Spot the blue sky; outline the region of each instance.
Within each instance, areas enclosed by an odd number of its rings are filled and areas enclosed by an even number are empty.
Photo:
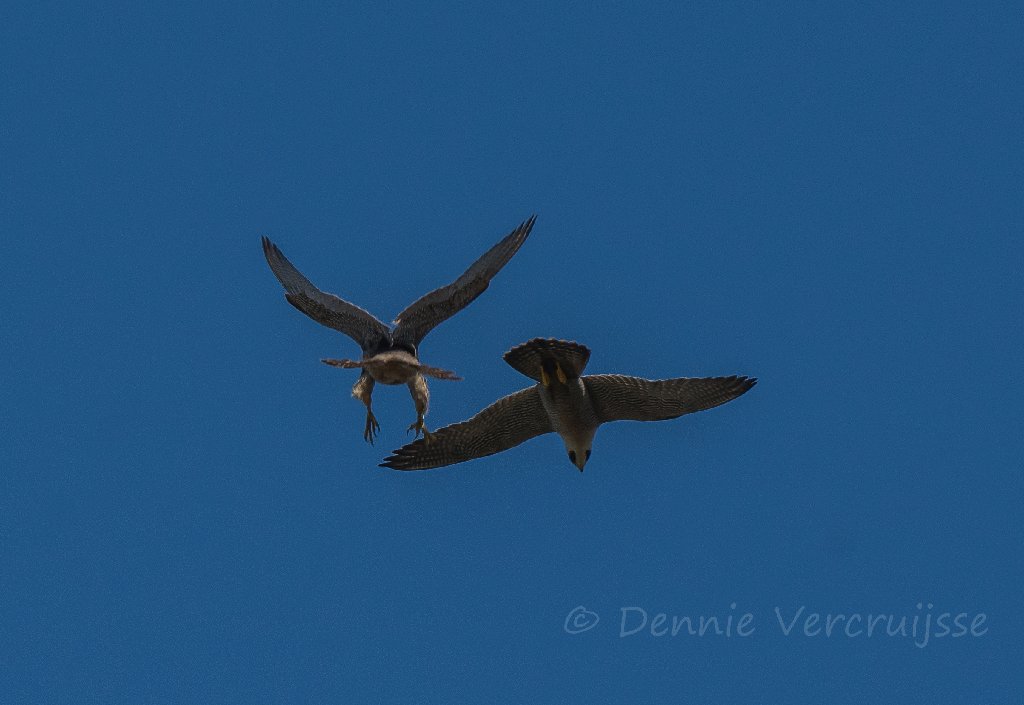
[[[461,702],[1010,703],[1021,688],[1021,406],[1024,57],[1021,14],[1012,4],[607,3],[381,6],[228,3],[25,5],[1,13],[0,215],[4,260],[0,381],[0,689],[7,703]],[[355,356],[354,344],[291,309],[263,259],[258,238],[268,234],[313,282],[388,319],[421,294],[448,281],[532,212],[539,216],[531,238],[480,299],[426,338],[421,357],[466,379],[432,384],[431,428],[460,420],[528,382],[499,359],[509,347],[537,335],[577,339],[593,349],[589,370],[657,377],[750,374],[761,380],[751,393],[719,409],[669,422],[603,426],[584,475],[570,465],[555,435],[470,464],[412,474],[375,466],[405,440],[413,408],[404,388],[377,388],[374,406],[383,428],[376,448],[362,442],[363,407],[348,395],[356,374],[320,365],[319,358]],[[915,645],[912,637],[783,634],[775,612],[920,615],[985,614],[984,633]],[[675,616],[753,614],[750,637],[621,635],[624,607]],[[570,635],[565,620],[578,605],[601,617],[594,629]]]

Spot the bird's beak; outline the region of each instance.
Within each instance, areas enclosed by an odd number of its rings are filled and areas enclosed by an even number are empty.
[[[574,463],[574,464],[582,474],[585,465],[586,463],[586,459],[582,459]]]

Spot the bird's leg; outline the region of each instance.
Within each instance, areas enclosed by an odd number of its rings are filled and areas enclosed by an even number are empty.
[[[416,406],[417,418],[415,422],[408,427],[407,432],[414,431],[417,438],[421,432],[425,440],[429,442],[431,436],[424,424],[424,419],[428,409],[429,399],[429,390],[426,381],[422,375],[418,374],[407,383],[408,388]]]
[[[558,379],[560,383],[565,384],[567,383],[567,377],[559,364],[556,361],[556,374]]]
[[[367,412],[366,423],[364,429],[364,439],[372,445],[373,445],[376,436],[379,432],[380,426],[369,405],[367,405]]]
[[[365,441],[373,445],[376,436],[379,432],[380,426],[372,411],[371,404],[372,392],[374,385],[374,379],[364,371],[353,387],[352,391],[352,395],[364,403],[367,410],[366,422],[363,436]]]
[[[425,441],[429,443],[432,439],[432,435],[424,424],[424,418],[422,415],[418,414],[416,421],[408,427],[407,432],[411,431],[415,431],[414,437],[418,437],[422,433]]]
[[[550,379],[547,374],[543,367],[541,367],[541,382],[542,386],[547,387],[551,385]]]

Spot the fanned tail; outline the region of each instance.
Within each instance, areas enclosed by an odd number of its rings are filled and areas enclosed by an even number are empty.
[[[521,373],[538,382],[542,381],[542,370],[551,378],[555,378],[558,368],[569,378],[578,378],[585,368],[589,359],[590,351],[586,346],[575,342],[555,339],[537,338],[514,347],[503,355],[503,359],[512,367]]]

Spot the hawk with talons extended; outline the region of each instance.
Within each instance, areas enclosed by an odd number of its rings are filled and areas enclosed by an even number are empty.
[[[536,218],[531,216],[470,266],[455,282],[428,293],[410,305],[397,316],[393,330],[365,310],[332,295],[319,290],[300,273],[268,238],[262,237],[263,250],[270,268],[283,286],[289,303],[317,322],[346,334],[361,346],[362,356],[359,360],[323,359],[324,364],[345,368],[361,368],[362,372],[352,389],[352,395],[364,403],[367,410],[364,439],[372,444],[380,427],[371,409],[371,396],[375,382],[389,385],[406,384],[416,405],[417,419],[408,429],[429,436],[423,421],[428,409],[429,390],[424,376],[450,380],[461,379],[452,372],[422,364],[418,358],[418,347],[429,331],[468,305],[486,289],[493,278],[519,249],[530,233]]]
[[[504,355],[505,361],[518,371],[535,380],[537,384],[504,397],[466,421],[435,430],[428,444],[420,439],[395,451],[380,466],[402,470],[413,470],[440,467],[494,454],[512,448],[536,436],[555,431],[562,437],[569,459],[581,472],[591,455],[592,442],[597,428],[603,423],[620,420],[656,421],[669,419],[720,405],[741,395],[755,385],[756,379],[739,376],[653,380],[620,375],[582,375],[590,354],[589,348],[574,342],[538,338],[513,348]]]

